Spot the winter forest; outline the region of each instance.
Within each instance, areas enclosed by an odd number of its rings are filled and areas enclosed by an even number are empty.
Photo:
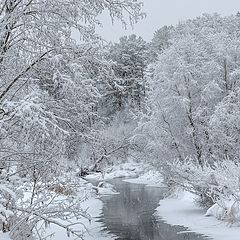
[[[75,239],[92,240],[112,239],[133,240],[194,240],[198,239],[239,240],[240,225],[240,14],[236,12],[228,16],[217,14],[203,14],[198,17],[156,29],[151,41],[146,41],[140,36],[134,34],[121,37],[118,42],[108,42],[95,30],[102,26],[101,14],[108,14],[114,25],[117,20],[125,28],[132,28],[138,22],[148,17],[142,8],[142,2],[134,0],[0,0],[0,240],[71,240]]]

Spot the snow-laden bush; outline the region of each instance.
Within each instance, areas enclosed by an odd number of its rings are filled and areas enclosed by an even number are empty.
[[[168,182],[175,186],[179,186],[184,189],[197,195],[197,203],[205,208],[209,208],[206,214],[206,216],[212,215],[219,219],[229,222],[230,224],[235,223],[240,223],[240,164],[230,160],[226,159],[223,161],[216,162],[215,164],[211,165],[206,162],[201,166],[197,162],[189,158],[184,160],[184,162],[178,160],[170,165],[171,172],[168,176]]]
[[[130,108],[117,113],[112,119],[111,123],[106,125],[101,131],[98,131],[98,137],[90,152],[92,154],[91,158],[94,160],[93,165],[91,168],[92,171],[101,170],[110,165],[112,165],[115,163],[120,163],[124,162],[131,156],[135,153],[138,146],[131,140],[135,130],[138,118],[138,116],[133,113]]]
[[[216,163],[214,167],[215,167],[214,171],[214,175],[217,185],[211,187],[211,191],[218,196],[216,203],[208,210],[207,215],[212,215],[220,219],[228,222],[231,224],[236,223],[240,223],[240,163],[228,160],[224,160],[226,161]]]
[[[212,190],[212,186],[216,186],[217,185],[212,167],[205,162],[201,167],[198,162],[198,161],[187,157],[184,161],[177,160],[172,163],[170,163],[168,168],[170,172],[163,174],[166,176],[165,179],[168,185],[173,186],[179,186],[184,189],[195,194],[199,197],[199,203],[201,206],[208,207],[212,206],[215,202],[217,195],[213,194]]]

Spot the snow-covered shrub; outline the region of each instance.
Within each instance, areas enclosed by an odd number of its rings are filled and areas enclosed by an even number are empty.
[[[217,162],[214,167],[214,176],[216,181],[216,185],[211,185],[211,192],[218,196],[218,197],[214,206],[208,210],[207,214],[209,215],[211,214],[218,218],[219,218],[228,222],[231,224],[236,222],[240,223],[240,163],[234,161],[226,160],[221,162]]]
[[[184,161],[176,161],[170,165],[169,182],[175,186],[179,186],[183,189],[193,193],[199,197],[196,200],[199,205],[205,208],[209,208],[206,215],[212,215],[219,219],[226,221],[232,224],[236,222],[240,223],[240,163],[226,159],[215,163],[212,166],[205,162],[203,166],[200,166],[197,161],[189,158]]]
[[[122,111],[117,113],[112,118],[111,123],[107,124],[102,130],[98,132],[98,136],[97,141],[93,148],[92,152],[94,160],[92,170],[100,170],[108,165],[111,165],[115,163],[119,164],[127,161],[129,156],[133,153],[135,148],[137,147],[135,143],[131,141],[135,129],[137,125],[138,116],[133,113],[130,109],[126,109]]]
[[[165,177],[167,184],[173,187],[175,186],[179,186],[184,189],[195,194],[199,197],[198,202],[201,206],[205,207],[209,207],[213,205],[216,201],[218,194],[212,192],[212,187],[217,185],[215,178],[214,171],[210,165],[205,162],[202,167],[198,162],[198,161],[187,157],[184,161],[177,160],[167,166],[169,171],[167,174],[167,177]],[[164,171],[162,175],[166,175]]]
[[[81,225],[82,219],[86,219],[91,220],[91,217],[86,210],[82,208],[82,203],[94,194],[92,187],[88,182],[77,177],[71,177],[66,174],[62,173],[62,175],[54,177],[46,183],[40,180],[34,183],[30,182],[26,179],[25,183],[18,187],[18,191],[22,193],[22,198],[19,193],[18,193],[16,202],[13,208],[14,213],[14,219],[10,228],[10,235],[13,240],[18,240],[37,239],[39,235],[45,234],[46,227],[57,226],[63,228],[72,235],[81,239],[86,229],[83,229],[78,231],[71,226],[75,226]]]
[[[226,221],[230,226],[233,224],[238,224],[239,226],[240,220],[240,209],[239,202],[234,200],[235,199],[229,199],[229,200],[222,201],[224,200],[220,200],[207,210],[205,216],[213,216],[217,219],[219,220]]]

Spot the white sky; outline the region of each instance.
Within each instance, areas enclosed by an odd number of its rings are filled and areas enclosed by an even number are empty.
[[[122,35],[128,35],[134,33],[143,37],[145,40],[150,41],[152,38],[154,31],[165,25],[175,25],[180,21],[202,15],[202,13],[214,13],[216,12],[222,15],[227,15],[236,14],[240,9],[240,0],[141,0],[144,4],[143,11],[147,13],[147,18],[135,25],[134,30],[130,29],[126,30],[122,29],[121,24],[116,22],[113,27],[109,16],[103,16],[103,22],[104,28],[97,30],[105,40],[116,42]]]

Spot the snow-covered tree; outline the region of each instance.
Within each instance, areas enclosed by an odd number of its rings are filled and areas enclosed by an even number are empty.
[[[95,27],[101,24],[99,17],[104,11],[108,11],[112,19],[120,19],[124,26],[134,23],[143,17],[140,2],[131,0],[112,1],[98,0],[77,1],[19,0],[2,0],[0,4],[0,108],[1,116],[0,123],[1,127],[0,152],[1,172],[0,176],[1,186],[1,230],[6,232],[10,231],[13,239],[24,239],[41,238],[37,223],[41,221],[54,224],[64,228],[71,234],[82,237],[82,234],[72,231],[70,226],[55,219],[67,220],[80,214],[87,217],[79,206],[80,199],[73,200],[73,194],[59,203],[59,199],[49,191],[49,184],[59,184],[59,177],[63,175],[66,168],[66,153],[71,159],[77,143],[94,140],[97,125],[101,124],[96,109],[99,96],[97,88],[97,80],[103,78],[104,67],[101,50],[102,44],[101,38],[95,33]],[[78,40],[74,39],[72,35],[72,31],[77,32]],[[30,190],[30,199],[28,194],[22,194]]]
[[[214,124],[209,124],[216,118],[212,117],[215,111],[215,107],[227,96],[238,88],[239,44],[239,20],[237,16],[232,16],[223,18],[218,15],[207,15],[181,23],[175,27],[171,40],[171,45],[158,56],[158,60],[151,66],[154,70],[151,82],[151,115],[145,125],[149,141],[148,146],[156,155],[159,161],[169,160],[177,158],[184,160],[187,156],[195,157],[201,166],[206,158],[210,161],[216,161],[216,153],[213,152],[214,142],[211,135],[213,131],[211,129]],[[235,128],[237,135],[237,124]]]
[[[240,37],[239,32],[239,16],[222,17],[217,14],[211,15],[205,14],[201,17],[179,23],[172,31],[169,46],[159,54],[157,59],[152,65],[153,73],[149,82],[151,88],[149,106],[150,112],[145,117],[139,126],[139,135],[135,138],[144,144],[147,160],[152,159],[155,165],[161,169],[167,181],[172,184],[176,184],[200,196],[200,201],[205,207],[220,201],[234,201],[234,206],[239,207],[236,185],[233,179],[239,178],[239,116],[239,61],[240,57],[239,46]],[[239,213],[236,213],[233,218]]]
[[[210,127],[212,147],[212,153],[215,159],[218,159],[223,161],[226,159],[230,159],[239,162],[240,152],[239,136],[240,126],[239,112],[240,108],[239,89],[234,90],[230,93],[217,105],[213,115],[211,116],[210,121]]]
[[[172,26],[165,26],[155,31],[155,32],[153,37],[149,45],[151,56],[152,54],[152,61],[156,60],[159,54],[160,54],[171,45],[171,40],[174,33],[173,34],[174,27]]]
[[[125,36],[120,38],[120,42],[113,44],[110,48],[110,52],[108,57],[113,63],[113,74],[112,78],[108,82],[106,101],[104,104],[108,104],[109,101],[111,105],[116,105],[116,110],[122,110],[126,107],[129,106],[137,109],[141,109],[145,98],[146,86],[146,80],[144,74],[146,67],[148,63],[148,51],[147,44],[142,38],[135,35],[128,36],[130,37]]]

